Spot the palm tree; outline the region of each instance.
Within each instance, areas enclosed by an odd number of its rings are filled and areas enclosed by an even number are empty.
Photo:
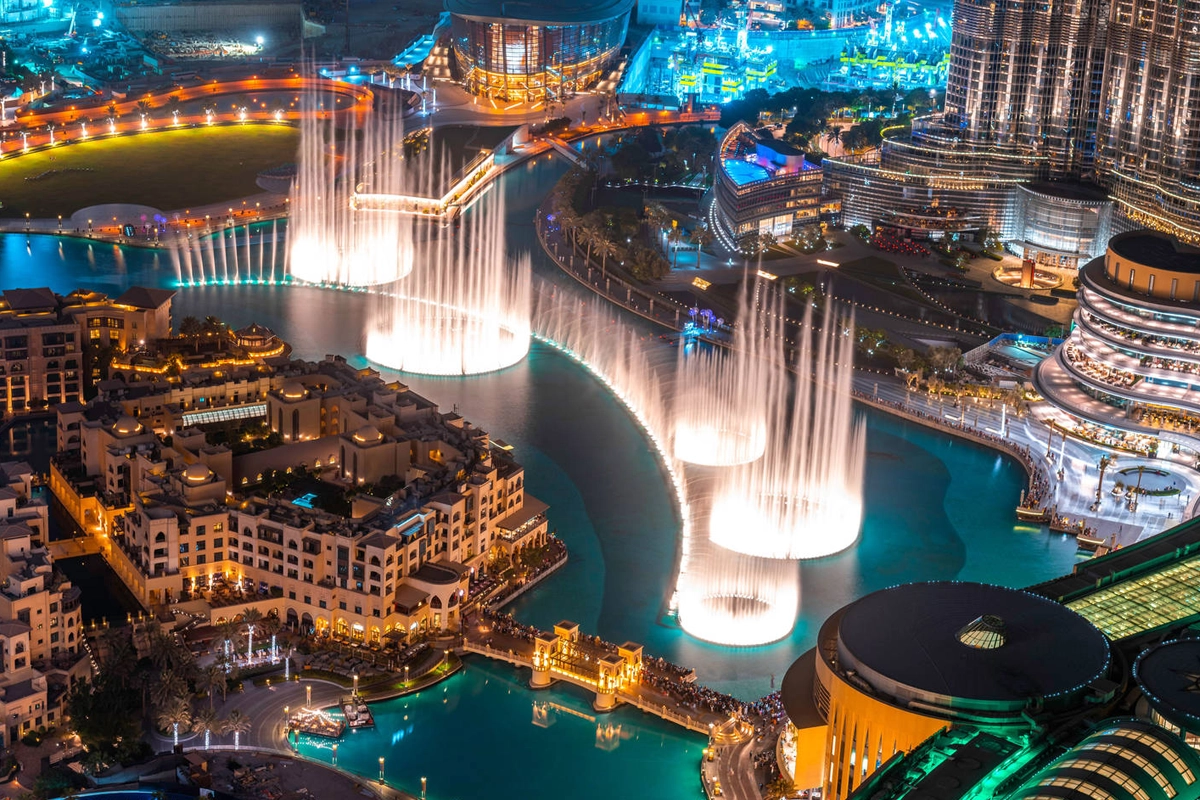
[[[1098,503],[1101,499],[1104,475],[1110,465],[1117,461],[1117,457],[1115,454],[1106,454],[1100,457],[1098,464],[1099,472],[1099,479],[1096,494],[1096,500]]]
[[[191,728],[193,732],[204,734],[204,746],[206,750],[210,747],[210,739],[212,732],[220,730],[220,724],[216,713],[211,709],[201,709],[194,715]]]
[[[232,733],[234,737],[235,750],[240,747],[240,735],[249,731],[251,727],[251,720],[240,711],[235,708],[224,721],[222,729],[225,734]]]
[[[210,711],[213,707],[216,688],[220,688],[225,692],[227,685],[227,678],[224,669],[215,663],[205,669],[201,675],[198,684],[205,689],[209,696],[210,702]]]
[[[106,108],[108,115],[112,117],[116,117],[118,112],[118,105],[114,102],[110,102]]]
[[[154,685],[151,691],[151,698],[155,706],[165,708],[171,705],[175,700],[183,698],[187,692],[187,686],[182,676],[170,669],[164,669],[160,674],[158,682]]]
[[[179,728],[190,726],[192,720],[190,703],[181,696],[159,710],[157,719],[160,729],[171,729],[173,737],[173,745],[178,746]]]
[[[227,326],[224,322],[215,316],[210,315],[206,316],[202,324],[202,331],[205,337],[215,337],[218,345],[218,350],[222,350],[224,345]]]
[[[618,245],[607,237],[602,237],[596,244],[596,251],[602,260],[602,275],[605,271],[606,267],[606,260],[608,256],[616,256],[619,251]]]
[[[695,244],[698,252],[710,244],[714,241],[714,236],[708,229],[697,226],[691,232],[690,239],[692,244]],[[699,266],[699,256],[696,264]]]
[[[559,214],[560,229],[564,232],[569,232],[573,249],[577,244],[577,236],[578,230],[581,220],[578,214],[568,205],[565,204]]]
[[[141,114],[146,115],[151,110],[152,106],[151,102],[147,99],[137,100],[137,107]]]
[[[201,321],[196,316],[186,316],[180,321],[179,330],[180,337],[195,337],[199,335],[203,328]]]
[[[262,636],[264,641],[275,636],[281,629],[281,623],[277,614],[273,613],[265,616],[257,627]],[[272,659],[276,656],[273,648],[272,655]]]
[[[253,635],[257,624],[262,620],[263,616],[262,612],[258,609],[254,607],[248,607],[242,611],[242,623],[245,627],[247,632],[247,657],[248,661],[252,657],[253,647]]]
[[[591,213],[583,218],[577,232],[587,242],[587,261],[590,265],[591,256],[594,248],[598,243],[606,238],[602,227],[593,219]]]
[[[668,242],[675,246],[672,247],[672,267],[677,266],[678,244],[683,238],[683,230],[677,226],[672,226],[667,232]]]

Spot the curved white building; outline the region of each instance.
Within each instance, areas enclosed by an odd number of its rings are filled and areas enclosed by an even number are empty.
[[[1159,444],[1177,445],[1192,450],[1200,449],[1200,249],[1184,245],[1164,234],[1146,230],[1124,233],[1111,239],[1105,255],[1090,262],[1080,272],[1079,304],[1070,336],[1035,372],[1035,385],[1047,400],[1076,419],[1109,427],[1120,440],[1123,431],[1157,438]]]

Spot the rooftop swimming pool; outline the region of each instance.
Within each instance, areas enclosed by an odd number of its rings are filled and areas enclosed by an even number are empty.
[[[738,186],[770,178],[772,173],[764,167],[756,163],[739,159],[727,158],[722,161],[725,170]]]

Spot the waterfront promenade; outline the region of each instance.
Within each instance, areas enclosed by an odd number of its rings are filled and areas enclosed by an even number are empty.
[[[1179,460],[1166,463],[1181,490],[1174,496],[1143,498],[1134,509],[1111,493],[1115,475],[1108,471],[1098,507],[1094,509],[1101,456],[1113,453],[1110,449],[1057,433],[1052,436],[1036,412],[1019,415],[1010,405],[1004,412],[999,401],[976,402],[973,398],[949,398],[910,391],[899,377],[858,369],[854,377],[855,399],[878,410],[1000,451],[1020,462],[1029,477],[1024,500],[1096,531],[1095,536],[1114,548],[1131,544],[1196,516],[1200,502],[1200,475],[1191,464]],[[575,249],[539,209],[535,225],[544,251],[564,272],[601,297],[649,321],[679,333],[690,319],[686,306],[602,271],[598,263]],[[1164,467],[1163,461],[1120,454],[1119,468]],[[722,337],[712,337],[711,342],[722,344]]]

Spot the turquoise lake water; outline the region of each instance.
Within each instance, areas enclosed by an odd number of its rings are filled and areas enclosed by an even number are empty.
[[[610,640],[642,642],[647,651],[696,668],[702,682],[751,700],[771,690],[794,659],[811,646],[820,623],[835,609],[869,591],[912,580],[959,579],[1023,586],[1068,572],[1077,559],[1074,540],[1015,523],[1012,511],[1025,478],[1019,467],[984,448],[868,411],[867,503],[862,540],[855,550],[802,566],[802,614],[793,636],[769,646],[745,650],[700,644],[663,619],[676,557],[677,522],[657,462],[624,408],[583,370],[551,349],[535,345],[526,361],[498,373],[468,378],[404,377],[414,389],[514,445],[531,493],[550,504],[551,525],[569,546],[569,564],[510,608],[522,620],[545,627],[565,618]],[[353,734],[338,752],[340,765],[375,778],[380,754],[413,784],[410,769],[423,764],[435,798],[519,795],[534,800],[561,796],[569,772],[571,793],[582,798],[615,774],[639,787],[639,796],[690,797],[699,791],[696,766],[702,741],[628,709],[593,722],[569,712],[591,714],[587,699],[567,687],[532,694],[513,669],[471,661],[465,673],[418,699],[381,704],[377,731]],[[315,359],[337,352],[363,364],[361,327],[367,296],[308,288],[239,286],[185,289],[176,298],[174,317],[216,315],[237,326],[256,320],[290,340],[296,357]],[[163,253],[52,237],[0,236],[0,287],[48,286],[62,293],[83,286],[116,295],[132,284],[173,286],[175,273]],[[506,194],[511,248],[531,250],[538,274],[565,287],[575,287],[538,252],[532,221],[534,208],[562,172],[557,158],[506,174],[498,188]],[[549,729],[532,725],[532,702],[550,701],[564,706]],[[623,735],[613,750],[597,747],[597,724],[620,724]],[[412,704],[413,728],[403,726],[403,703]],[[539,775],[557,756],[567,759],[562,769]],[[504,746],[495,747],[496,731],[503,731]],[[474,731],[485,733],[472,748]],[[479,758],[479,769],[462,761]]]

